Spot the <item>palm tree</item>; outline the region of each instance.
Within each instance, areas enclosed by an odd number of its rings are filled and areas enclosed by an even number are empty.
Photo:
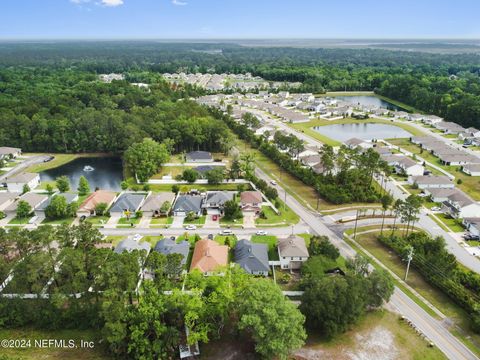
[[[393,199],[392,198],[390,195],[386,194],[387,195],[382,196],[381,200],[383,212],[382,216],[381,235],[383,235],[383,233],[385,218],[386,211],[387,211],[391,204]]]
[[[391,236],[392,238],[395,230],[395,229],[397,217],[402,213],[402,210],[404,206],[404,201],[400,199],[397,199],[393,206],[393,211],[395,215],[394,220],[393,226],[392,229]]]

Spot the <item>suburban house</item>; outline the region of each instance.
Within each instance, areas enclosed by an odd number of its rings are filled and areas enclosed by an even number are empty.
[[[198,240],[195,246],[191,263],[190,272],[196,269],[198,270],[206,275],[211,275],[220,267],[226,266],[228,263],[228,254],[229,248],[225,245],[221,245],[215,241],[206,239]]]
[[[453,182],[446,176],[437,176],[431,175],[425,176],[410,176],[408,179],[408,184],[412,185],[416,184],[420,190],[430,188],[454,188],[455,186]]]
[[[470,164],[462,166],[462,170],[463,172],[471,176],[480,176],[480,164]]]
[[[101,190],[97,190],[88,196],[80,206],[77,212],[77,216],[81,217],[84,216],[89,217],[87,216],[95,215],[95,209],[98,204],[103,203],[107,204],[107,208],[111,206],[114,201],[116,197],[116,193],[111,191]]]
[[[240,198],[240,204],[242,211],[247,212],[253,212],[256,214],[260,213],[262,204],[262,196],[261,192],[257,191],[245,191],[241,193]]]
[[[150,193],[145,200],[141,208],[145,216],[154,217],[162,215],[167,215],[170,209],[173,204],[175,198],[175,194],[171,192],[163,192],[155,194]],[[170,203],[170,207],[166,212],[162,212],[161,207],[166,202]]]
[[[119,254],[125,251],[130,252],[137,250],[142,251],[142,250],[146,251],[147,255],[150,251],[150,247],[151,249],[150,243],[146,242],[140,242],[141,236],[137,235],[129,236],[125,239],[119,242],[114,251],[115,253]]]
[[[51,202],[53,198],[57,196],[61,196],[65,198],[66,199],[66,203],[69,204],[78,200],[78,195],[75,193],[58,193],[60,194],[55,194],[47,199],[47,200],[43,202],[35,209],[35,213],[37,214],[45,212],[46,209]]]
[[[145,199],[145,195],[136,193],[122,193],[116,200],[110,209],[110,214],[115,215],[119,215],[123,216],[127,212],[132,214],[139,210]]]
[[[40,177],[38,173],[23,173],[21,174],[12,176],[6,179],[5,182],[7,185],[7,189],[11,192],[22,193],[25,185],[28,185],[29,189],[34,190],[40,183]]]
[[[200,216],[202,212],[202,207],[203,197],[199,195],[181,195],[177,197],[177,198],[173,207],[173,212],[174,216],[185,216],[189,213],[192,212],[198,216]]]
[[[257,243],[253,243],[247,240],[243,239],[237,242],[234,250],[234,261],[243,269],[248,273],[254,275],[268,276],[269,271],[268,252],[268,246],[265,244]]]
[[[465,165],[472,164],[476,164],[480,163],[480,159],[475,156],[471,155],[467,153],[462,153],[464,154],[439,154],[438,156],[440,160],[444,165],[451,166]]]
[[[309,254],[306,246],[305,241],[302,237],[293,234],[285,238],[278,238],[278,250],[281,267],[283,269],[289,269],[294,270],[300,268],[303,262],[304,262],[309,258]]]
[[[380,156],[385,161],[386,161],[389,166],[393,166],[396,173],[404,174],[410,176],[422,176],[424,173],[424,169],[423,165],[419,164],[413,160],[406,156],[400,155],[393,155],[386,154]]]
[[[435,115],[423,115],[423,122],[426,124],[434,126],[436,124],[443,122],[443,118],[439,117]]]
[[[15,158],[21,155],[21,150],[20,148],[6,147],[0,147],[0,159],[4,159]]]
[[[321,161],[321,157],[318,153],[314,155],[308,155],[300,157],[299,158],[301,163],[306,166],[311,167],[317,164]]]
[[[447,196],[447,200],[443,202],[443,208],[445,212],[450,214],[454,218],[465,218],[480,217],[480,204],[475,201],[463,192],[459,190]]]
[[[465,131],[465,128],[455,123],[442,121],[443,122],[439,122],[434,125],[437,129],[442,131],[446,134],[457,134]]]
[[[186,162],[189,163],[196,163],[213,162],[214,160],[210,152],[204,151],[193,151],[186,154]]]
[[[373,144],[364,140],[357,138],[352,138],[346,141],[345,140],[345,144],[348,148],[352,149],[356,149],[358,147],[365,149],[372,148],[373,146]]]
[[[47,195],[30,192],[24,194],[18,198],[17,199],[17,200],[6,207],[4,211],[7,212],[16,212],[18,204],[21,201],[25,201],[31,206],[32,210],[32,212],[36,210],[43,202],[47,201],[48,197]]]
[[[179,254],[183,256],[182,265],[186,264],[190,249],[190,245],[188,241],[184,240],[178,244],[174,238],[165,238],[158,241],[155,246],[154,250],[165,255],[174,254]]]
[[[9,192],[1,192],[0,195],[0,211],[2,211],[12,204],[13,204],[18,195],[18,194],[13,193]]]
[[[472,234],[478,236],[480,236],[480,218],[478,217],[474,218],[465,218],[463,219],[463,223],[467,230],[468,231]]]
[[[325,169],[325,168],[322,162],[320,162],[312,166],[312,169],[315,174],[320,174],[324,173]]]
[[[234,199],[236,192],[230,191],[208,191],[201,208],[206,208],[207,214],[212,215],[219,215],[223,214],[223,210],[225,202],[229,201]]]
[[[442,203],[445,201],[447,201],[448,197],[449,196],[459,190],[455,188],[450,189],[446,188],[425,188],[424,193],[428,196],[430,196],[433,202],[438,203]]]

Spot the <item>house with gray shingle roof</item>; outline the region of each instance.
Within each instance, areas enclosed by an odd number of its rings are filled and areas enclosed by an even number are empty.
[[[254,275],[268,276],[269,271],[268,252],[268,246],[265,244],[257,243],[253,243],[245,239],[237,241],[234,251],[234,261],[243,269],[248,273]]]
[[[305,241],[302,237],[293,234],[285,238],[278,238],[278,249],[279,257],[282,269],[298,269],[301,267],[302,263],[309,259],[309,255],[308,250],[306,246]]]
[[[170,203],[170,208],[175,198],[175,194],[171,192],[162,192],[160,193],[152,194],[148,195],[141,207],[141,209],[145,215],[150,216],[156,216],[163,215],[161,209],[162,205],[166,202]],[[168,213],[170,209],[166,212]]]
[[[135,236],[130,236],[123,240],[119,242],[117,246],[115,248],[114,252],[119,254],[125,251],[130,252],[137,250],[142,251],[142,250],[146,251],[147,255],[150,251],[150,247],[151,249],[150,243],[146,242],[140,242],[141,236],[137,235],[133,235]]]
[[[62,193],[58,194],[55,194],[47,199],[47,200],[41,203],[35,210],[37,212],[44,212],[48,206],[51,202],[53,198],[57,196],[61,196],[65,198],[67,203],[68,204],[69,204],[78,200],[78,195],[75,193]]]
[[[454,183],[446,176],[441,176],[429,175],[427,176],[410,176],[408,180],[409,184],[413,185],[417,184],[418,188],[422,190],[428,188],[454,188]]]
[[[145,197],[145,194],[129,193],[122,193],[117,199],[109,210],[111,214],[119,214],[123,215],[127,211],[134,213],[139,210],[144,201]]]
[[[186,216],[190,212],[194,212],[197,216],[201,216],[202,208],[203,197],[198,195],[181,195],[177,197],[177,198],[173,207],[173,212],[175,216]]]
[[[225,202],[229,201],[234,199],[236,192],[232,191],[209,191],[206,196],[202,205],[202,209],[203,208],[207,209],[207,214],[222,214]]]
[[[195,162],[200,163],[209,162],[213,162],[214,160],[210,152],[204,151],[193,151],[186,154],[186,162],[190,162],[188,163]]]
[[[13,192],[22,193],[25,185],[27,185],[32,190],[36,188],[40,183],[40,177],[38,173],[23,173],[21,174],[15,175],[6,179],[5,182],[7,186],[8,191]]]
[[[182,265],[185,265],[190,251],[190,245],[188,241],[184,240],[179,243],[176,242],[175,239],[169,238],[165,238],[158,241],[155,246],[154,250],[165,255],[174,254],[179,254],[183,256]]]

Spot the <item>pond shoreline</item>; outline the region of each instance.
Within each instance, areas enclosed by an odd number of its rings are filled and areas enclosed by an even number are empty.
[[[39,173],[44,171],[49,170],[62,166],[71,162],[79,158],[104,157],[120,157],[112,153],[77,153],[73,154],[61,153],[26,153],[22,155],[29,156],[36,156],[41,155],[52,156],[56,157],[51,161],[39,164],[33,165],[25,170],[27,172]]]

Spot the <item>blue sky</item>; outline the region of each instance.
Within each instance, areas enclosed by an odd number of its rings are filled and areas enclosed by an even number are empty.
[[[475,0],[244,0],[0,0],[0,38],[6,39],[19,38],[27,39],[50,38],[174,38],[393,38],[480,38],[480,23],[477,18],[480,11],[480,1]]]

